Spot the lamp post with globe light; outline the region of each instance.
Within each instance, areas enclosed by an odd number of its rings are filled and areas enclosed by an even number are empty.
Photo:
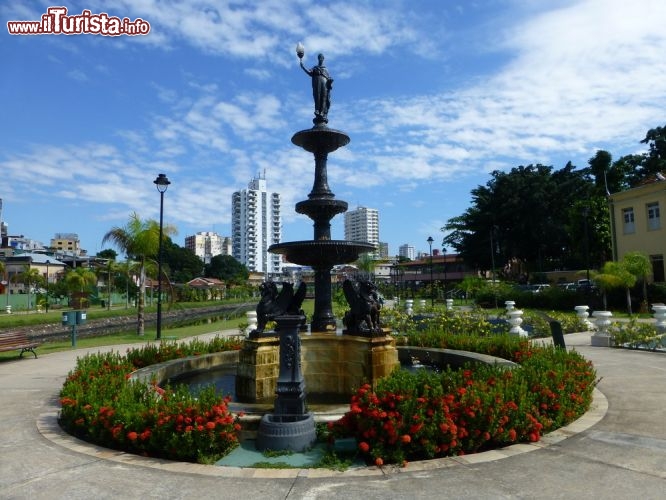
[[[163,231],[163,206],[164,194],[170,184],[170,182],[165,174],[159,174],[154,183],[160,195],[160,209],[159,232],[158,266],[158,290],[157,311],[156,334],[156,339],[161,340],[162,312],[162,273]]]

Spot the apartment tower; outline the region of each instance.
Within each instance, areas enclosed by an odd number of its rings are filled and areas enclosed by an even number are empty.
[[[266,185],[265,173],[263,177],[255,178],[248,184],[248,188],[233,193],[232,200],[232,255],[252,272],[262,272],[266,277],[281,274],[281,256],[268,253],[268,247],[281,241],[281,228],[280,195],[276,193],[268,193]]]
[[[344,216],[344,231],[346,240],[365,242],[375,245],[376,250],[368,254],[375,259],[379,258],[379,214],[377,209],[363,207],[359,207],[355,210],[346,212]]]

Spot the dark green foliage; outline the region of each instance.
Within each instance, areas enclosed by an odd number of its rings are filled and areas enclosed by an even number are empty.
[[[208,277],[212,277],[231,283],[243,283],[249,278],[249,272],[246,266],[242,264],[233,257],[228,255],[219,255],[212,257],[211,262],[205,266],[204,276]]]
[[[172,282],[177,283],[186,283],[197,277],[202,275],[204,267],[203,262],[191,250],[179,246],[171,241],[168,237],[163,244],[163,265],[169,270],[168,274]]]

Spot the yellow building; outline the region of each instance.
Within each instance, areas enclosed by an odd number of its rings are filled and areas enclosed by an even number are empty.
[[[649,256],[653,270],[653,275],[651,281],[664,282],[664,256],[666,252],[666,229],[661,221],[660,212],[662,207],[666,206],[666,179],[661,179],[657,176],[651,176],[643,185],[617,193],[611,195],[609,199],[610,203],[614,258],[620,260],[628,252],[639,251]]]
[[[54,238],[51,239],[50,246],[53,250],[67,252],[68,254],[77,256],[82,254],[82,252],[78,235],[73,233],[57,233]]]

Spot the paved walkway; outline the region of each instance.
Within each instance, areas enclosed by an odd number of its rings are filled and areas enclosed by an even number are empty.
[[[593,411],[568,428],[547,436],[537,445],[516,445],[506,449],[462,457],[410,464],[407,468],[370,468],[339,473],[323,470],[275,470],[241,469],[186,464],[142,458],[102,449],[82,443],[60,432],[55,421],[59,389],[77,357],[87,350],[54,353],[35,359],[31,357],[0,364],[0,499],[111,499],[187,498],[316,499],[343,498],[348,499],[489,498],[663,499],[666,495],[666,354],[590,347],[590,334],[566,335],[566,342],[593,361],[601,380]]]

